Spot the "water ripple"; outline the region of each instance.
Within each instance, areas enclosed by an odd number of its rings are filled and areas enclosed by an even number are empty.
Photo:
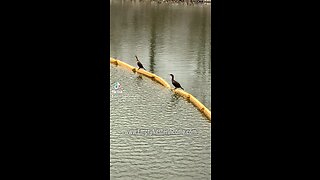
[[[110,65],[110,114],[111,118],[110,127],[110,169],[111,179],[174,179],[210,179],[211,175],[211,125],[203,115],[190,103],[153,81],[149,79],[128,71],[121,68]],[[119,82],[121,86],[115,93],[114,84]]]

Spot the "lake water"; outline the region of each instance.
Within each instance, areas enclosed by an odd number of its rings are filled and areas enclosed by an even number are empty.
[[[189,102],[150,79],[114,65],[110,65],[110,178],[114,180],[127,180],[143,179],[150,180],[157,179],[192,180],[197,179],[202,180],[211,179],[211,123]],[[154,5],[147,3],[131,3],[131,1],[110,1],[111,9],[111,56],[115,57],[135,66],[134,54],[138,56],[143,63],[146,69],[162,77],[170,83],[169,73],[173,73],[182,86],[196,97],[210,109],[211,105],[210,98],[211,94],[210,89],[211,74],[210,59],[210,9],[204,6]]]
[[[149,180],[154,179],[210,179],[211,175],[211,124],[192,104],[151,79],[141,76],[120,67],[110,66],[110,117],[110,167],[111,179],[145,179]]]
[[[193,95],[209,109],[211,110],[211,7],[207,5],[200,5],[192,6],[165,4],[157,4],[143,3],[138,1],[134,2],[128,1],[114,0],[109,2],[111,7],[110,12],[110,52],[111,56],[119,59],[132,65],[136,66],[136,62],[134,56],[137,55],[144,66],[147,70],[158,75],[171,84],[170,73],[174,74],[176,79],[186,91]]]

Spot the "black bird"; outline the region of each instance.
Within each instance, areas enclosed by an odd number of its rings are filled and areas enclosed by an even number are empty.
[[[139,60],[137,56],[135,56],[136,58],[137,64],[139,68],[137,69],[139,70],[141,68],[145,70],[146,70],[143,66],[141,62]]]
[[[172,77],[172,83],[175,87],[175,89],[180,88],[184,90],[178,82],[174,80],[174,75],[172,74],[169,75]]]

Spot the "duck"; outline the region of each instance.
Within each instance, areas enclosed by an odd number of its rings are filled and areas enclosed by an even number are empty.
[[[143,66],[141,62],[139,60],[137,56],[135,56],[137,62],[138,68],[139,66],[138,71],[140,68],[146,70]]]
[[[181,87],[180,83],[178,83],[178,82],[174,80],[174,76],[175,75],[171,74],[170,75],[172,79],[172,83],[175,88],[175,89],[180,88],[184,90],[185,89]]]

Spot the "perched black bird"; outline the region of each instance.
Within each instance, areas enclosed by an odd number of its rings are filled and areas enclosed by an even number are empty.
[[[178,82],[174,80],[174,75],[172,74],[169,75],[172,77],[172,83],[175,87],[175,89],[180,88],[184,90]]]
[[[137,69],[139,70],[141,68],[145,70],[146,70],[143,66],[141,62],[139,60],[137,56],[135,56],[136,58],[137,64],[139,68]]]

